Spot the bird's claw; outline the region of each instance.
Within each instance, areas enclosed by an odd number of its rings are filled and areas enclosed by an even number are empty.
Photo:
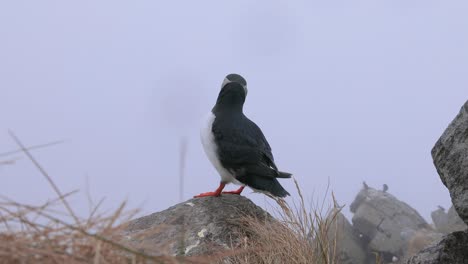
[[[231,194],[240,195],[244,188],[244,186],[240,187],[238,190],[232,191],[225,191],[221,193],[225,194]]]

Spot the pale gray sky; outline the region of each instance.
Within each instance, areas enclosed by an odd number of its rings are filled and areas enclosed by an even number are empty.
[[[144,202],[145,213],[162,210],[178,202],[178,153],[180,137],[186,136],[189,140],[184,198],[215,189],[220,179],[202,151],[198,132],[199,120],[214,105],[223,77],[229,73],[240,73],[248,80],[249,92],[245,107],[246,114],[259,125],[269,140],[280,169],[294,173],[308,197],[321,198],[329,180],[337,198],[342,203],[350,204],[364,180],[376,188],[387,182],[391,193],[418,209],[426,219],[437,205],[449,206],[450,199],[433,166],[429,150],[468,98],[468,2],[463,0],[449,1],[418,0],[313,1],[49,1],[0,1],[0,153],[17,148],[6,132],[11,128],[28,146],[66,138],[64,144],[32,152],[64,191],[84,188],[87,174],[94,198],[106,196],[108,209],[128,197],[134,207]],[[23,157],[14,165],[0,167],[1,193],[21,201],[40,202],[55,195],[28,159],[19,154],[11,157]],[[81,212],[86,212],[86,199],[77,195],[71,202]],[[244,194],[262,206],[267,199],[248,190]],[[282,181],[283,185],[297,198],[292,181]]]

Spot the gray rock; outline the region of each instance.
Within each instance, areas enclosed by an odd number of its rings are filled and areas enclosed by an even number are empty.
[[[428,247],[423,250],[416,255],[408,259],[407,264],[468,264],[468,230],[466,231],[458,231],[447,235],[441,240],[434,245]]]
[[[468,225],[464,223],[462,219],[461,219],[453,206],[452,206],[447,213],[448,219],[449,232],[460,231],[462,231],[468,229]]]
[[[459,113],[450,124],[436,143],[432,150],[432,155],[435,166],[440,177],[443,183],[448,189],[454,206],[458,214],[465,223],[468,223],[468,100],[461,109]]]
[[[328,219],[333,220],[333,221],[328,232],[329,237],[328,241],[336,242],[336,247],[337,257],[338,263],[343,264],[361,264],[367,262],[367,254],[366,249],[364,244],[360,238],[358,233],[342,213],[333,211],[329,216]]]
[[[423,228],[414,233],[410,238],[408,242],[407,249],[405,253],[405,259],[414,255],[427,247],[433,243],[439,241],[443,238],[444,234],[442,233],[434,232],[434,230],[430,229]]]
[[[124,243],[131,247],[147,254],[156,255],[184,255],[188,256],[207,255],[235,247],[240,240],[241,228],[239,221],[243,216],[251,216],[259,219],[272,220],[271,216],[265,211],[243,196],[235,195],[223,195],[219,197],[208,197],[192,199],[169,208],[163,211],[139,218],[130,222],[123,233]]]
[[[434,225],[437,231],[446,234],[456,231],[466,230],[468,227],[462,220],[458,215],[453,206],[452,205],[447,213],[440,208],[431,213],[432,220],[433,218]]]
[[[438,209],[432,212],[431,211],[431,216],[435,229],[443,233],[448,233],[451,231],[447,231],[448,225],[448,214],[446,213],[444,208],[440,207]]]
[[[429,228],[427,222],[422,218],[418,212],[407,204],[399,200],[389,193],[377,190],[364,184],[364,188],[359,192],[351,206],[351,210],[354,214],[352,221],[354,228],[358,230],[363,239],[368,241],[368,245],[371,251],[378,252],[386,262],[390,262],[395,257],[400,258],[405,255],[408,243],[415,233],[422,228]]]

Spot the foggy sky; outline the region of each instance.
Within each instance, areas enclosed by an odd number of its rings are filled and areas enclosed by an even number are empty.
[[[390,186],[389,192],[414,207],[427,219],[437,205],[449,206],[450,198],[433,165],[430,153],[431,148],[468,97],[468,3],[464,1],[374,1],[180,1],[0,1],[0,153],[17,148],[6,131],[12,129],[27,146],[63,139],[65,143],[32,152],[64,192],[80,189],[81,193],[70,201],[81,214],[87,213],[86,181],[94,198],[106,197],[105,207],[112,208],[128,197],[132,206],[142,206],[146,213],[162,210],[178,202],[179,141],[186,136],[188,144],[184,198],[216,189],[219,177],[202,150],[198,133],[201,117],[213,107],[224,76],[234,72],[243,75],[248,82],[249,92],[244,109],[247,116],[260,126],[270,143],[278,167],[295,175],[307,198],[322,201],[328,182],[340,204],[350,204],[364,181],[379,189],[384,182]],[[53,190],[23,154],[18,154],[0,159],[20,158],[14,165],[0,166],[0,194],[25,202],[38,203],[54,197]],[[247,189],[244,194],[263,207],[268,199]],[[282,185],[297,199],[293,181],[281,180]]]

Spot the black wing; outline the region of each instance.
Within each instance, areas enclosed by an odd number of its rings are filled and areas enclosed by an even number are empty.
[[[235,171],[238,174],[244,174],[261,176],[266,177],[287,177],[287,175],[279,172],[273,158],[270,146],[259,127],[253,122],[243,115],[227,118],[217,117],[214,122],[212,129],[218,148],[218,154],[220,161],[225,168]]]

